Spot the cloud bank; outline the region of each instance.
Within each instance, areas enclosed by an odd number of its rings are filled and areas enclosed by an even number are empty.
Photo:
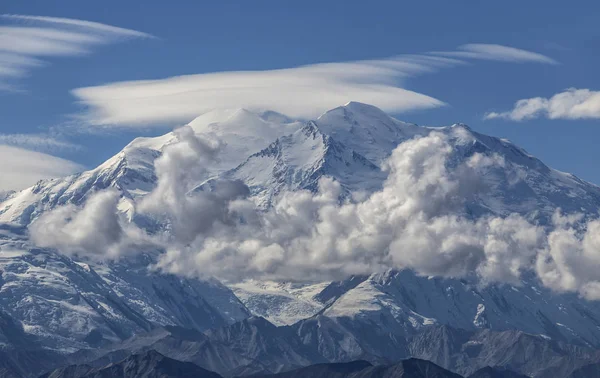
[[[87,255],[111,259],[119,258],[127,254],[150,248],[155,244],[151,237],[136,227],[121,220],[117,207],[119,199],[119,194],[114,188],[97,193],[88,200],[84,207],[80,209],[73,205],[67,205],[50,212],[44,214],[32,225],[30,230],[33,242],[40,247],[53,247],[68,255]]]
[[[453,56],[443,56],[432,54],[405,55],[384,59],[349,62],[316,64],[293,68],[262,71],[246,71],[210,73],[171,77],[163,79],[119,82],[98,86],[74,89],[72,93],[86,109],[82,116],[86,123],[98,126],[137,127],[151,125],[185,123],[205,112],[223,107],[257,110],[273,110],[298,119],[311,119],[340,104],[356,101],[372,104],[386,111],[395,113],[444,106],[444,102],[427,95],[401,88],[405,79],[416,75],[433,72],[467,63],[469,59],[489,59],[514,62],[553,63],[552,59],[539,54],[506,46],[478,44],[462,46],[460,51],[450,52]]]
[[[267,211],[257,210],[243,184],[229,181],[214,183],[205,191],[192,190],[195,180],[217,155],[218,143],[198,139],[188,127],[177,131],[179,143],[168,146],[157,162],[158,186],[137,209],[139,215],[152,216],[167,225],[165,234],[149,236],[116,215],[116,193],[99,193],[80,209],[69,207],[50,212],[31,225],[32,239],[59,250],[95,258],[114,258],[132,251],[131,246],[146,244],[162,251],[154,268],[163,271],[186,276],[215,277],[233,281],[252,277],[303,281],[337,279],[353,274],[366,274],[390,268],[415,270],[418,274],[448,277],[470,277],[484,284],[498,282],[519,285],[522,272],[533,271],[545,286],[560,292],[576,292],[589,299],[600,299],[600,219],[583,223],[581,215],[555,213],[552,229],[544,229],[515,214],[504,217],[486,216],[475,219],[463,215],[464,202],[486,187],[480,180],[488,168],[503,164],[501,156],[476,154],[451,169],[447,169],[452,147],[447,135],[436,132],[404,142],[395,149],[385,165],[388,177],[381,189],[361,200],[350,199],[340,204],[341,185],[330,178],[321,179],[317,193],[308,191],[284,192]],[[95,241],[91,246],[86,235]],[[69,235],[60,234],[63,228]]]
[[[257,211],[251,202],[240,199],[230,201],[226,221],[218,220],[209,232],[199,232],[192,242],[180,243],[172,239],[158,263],[159,268],[172,273],[187,275],[214,276],[230,280],[252,277],[275,279],[310,280],[337,279],[353,274],[365,274],[390,268],[410,268],[424,275],[462,277],[475,274],[485,282],[518,282],[521,271],[534,259],[543,231],[518,216],[503,218],[485,218],[475,221],[457,215],[465,199],[469,197],[482,172],[500,158],[475,155],[457,169],[450,171],[445,168],[451,149],[447,136],[433,132],[429,137],[418,138],[401,144],[393,153],[386,166],[389,175],[382,189],[362,201],[339,204],[340,184],[330,179],[321,179],[317,193],[306,191],[284,193],[271,209],[264,212]]]
[[[559,119],[566,119],[570,120],[583,119],[600,119],[600,91],[594,91],[587,89],[579,89],[571,88],[548,98],[538,97],[518,100],[512,110],[503,112],[491,112],[486,114],[484,119],[506,119],[516,121],[521,121],[538,118]]]
[[[0,89],[14,89],[14,79],[27,75],[31,69],[46,64],[41,58],[56,56],[72,56],[90,53],[93,47],[105,44],[114,43],[127,38],[151,38],[151,35],[141,32],[93,22],[73,19],[35,16],[3,14],[0,18],[11,24],[0,26]]]
[[[0,145],[0,186],[0,191],[16,190],[25,188],[34,184],[41,179],[61,177],[83,170],[82,166],[71,161],[55,157],[44,153],[32,151],[12,146]]]

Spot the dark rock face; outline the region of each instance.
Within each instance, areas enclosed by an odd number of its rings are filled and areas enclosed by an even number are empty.
[[[478,369],[489,366],[500,367],[529,376],[550,378],[559,377],[566,377],[574,370],[582,366],[600,360],[600,353],[596,349],[559,342],[542,337],[514,330],[498,332],[487,330],[472,332],[444,326],[440,327],[432,327],[411,339],[409,343],[412,356],[429,360],[449,369],[468,376]]]
[[[65,375],[75,368],[77,374],[119,364],[125,359],[150,353],[160,354],[174,360],[187,362],[227,377],[237,376],[302,373],[306,376],[335,376],[340,374],[369,372],[373,377],[402,376],[399,372],[412,369],[427,374],[438,374],[433,365],[463,376],[509,378],[516,377],[565,378],[584,366],[600,362],[600,352],[592,348],[571,345],[516,331],[497,332],[489,330],[469,331],[443,326],[431,326],[417,335],[405,336],[390,334],[385,338],[373,333],[368,337],[362,337],[368,330],[368,325],[353,328],[355,323],[340,324],[321,316],[309,322],[301,322],[293,326],[277,327],[260,317],[252,317],[229,326],[202,333],[177,327],[169,327],[152,331],[113,345],[64,357],[49,370],[61,365],[78,365],[65,369]],[[580,374],[595,368],[588,366]],[[417,361],[431,361],[426,364]],[[361,355],[358,359],[350,356]],[[376,337],[381,337],[379,345]],[[304,373],[302,369],[311,369]]]
[[[596,364],[592,364],[586,365],[574,371],[568,378],[585,378],[600,377],[600,363],[594,363]]]
[[[374,366],[365,361],[356,361],[345,363],[319,364],[279,374],[262,376],[256,377],[299,378],[307,377],[322,378],[391,378],[395,377],[410,378],[461,378],[461,376],[444,369],[428,361],[416,359],[408,359],[392,365]]]
[[[488,367],[483,368],[478,370],[474,373],[468,376],[467,378],[527,378],[528,376],[517,373],[501,368]]]
[[[418,378],[460,378],[461,376],[455,373],[453,373],[431,362],[412,358],[390,366],[377,366],[371,367],[353,375],[353,378],[390,378],[395,377]]]
[[[344,363],[331,363],[317,364],[290,371],[282,373],[267,375],[251,375],[252,378],[270,377],[275,378],[300,378],[304,377],[323,378],[342,378],[351,376],[351,375],[362,371],[367,368],[374,366],[366,361],[360,360]]]
[[[185,377],[206,378],[220,378],[220,375],[202,368],[192,363],[179,361],[168,358],[155,351],[150,351],[143,354],[133,355],[117,363],[101,368],[93,368],[87,365],[77,365],[59,369],[42,376],[44,378],[181,378]]]

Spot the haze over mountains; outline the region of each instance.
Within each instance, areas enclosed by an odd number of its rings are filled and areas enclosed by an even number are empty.
[[[351,103],[331,110],[314,121],[301,122],[273,112],[217,111],[200,116],[186,127],[157,138],[138,138],[97,168],[65,178],[46,180],[9,196],[0,203],[1,335],[9,372],[30,377],[63,365],[96,364],[98,368],[136,353],[153,351],[225,376],[276,373],[314,364],[360,360],[387,365],[412,357],[428,360],[464,376],[488,366],[504,367],[529,376],[568,376],[575,370],[600,361],[600,311],[595,246],[596,215],[600,209],[600,188],[569,174],[553,170],[511,142],[477,133],[462,123],[438,129],[399,122],[371,105]],[[29,367],[20,363],[34,355],[42,356]]]

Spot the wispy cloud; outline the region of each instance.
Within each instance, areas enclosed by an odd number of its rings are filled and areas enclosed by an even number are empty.
[[[388,111],[401,111],[443,106],[443,102],[429,96],[395,86],[402,78],[436,68],[435,66],[407,61],[401,58],[387,59],[355,62],[318,64],[294,68],[264,71],[246,71],[214,73],[180,76],[157,80],[120,82],[101,86],[75,89],[72,93],[89,111],[84,115],[86,122],[94,125],[143,126],[151,124],[187,122],[199,115],[216,108],[244,108],[261,110],[270,109],[296,118],[309,118],[317,116],[326,110],[352,100],[374,104]]]
[[[491,112],[486,114],[484,119],[496,119],[501,118],[516,121],[520,121],[537,118],[560,119],[600,119],[600,91],[594,91],[587,89],[579,89],[571,88],[563,92],[558,93],[549,98],[539,97],[518,100],[515,104],[513,109],[505,112]]]
[[[40,66],[44,63],[41,60],[27,56],[20,55],[8,53],[0,53],[0,78],[5,77],[17,77],[24,76],[29,69]]]
[[[93,47],[104,44],[113,43],[126,38],[151,38],[149,34],[137,31],[89,21],[62,18],[22,15],[5,15],[0,16],[7,24],[0,26],[0,89],[8,90],[15,87],[9,80],[24,76],[33,68],[44,64],[40,57],[65,56],[73,56],[89,53]]]
[[[64,176],[84,169],[82,166],[74,162],[43,153],[12,146],[0,145],[0,178],[0,191],[15,190],[24,188],[35,184],[38,180],[43,179]]]
[[[222,72],[170,77],[165,79],[119,82],[98,86],[74,89],[72,93],[86,109],[82,116],[85,123],[97,126],[134,127],[187,122],[199,115],[217,108],[246,108],[254,110],[272,110],[297,118],[314,118],[326,110],[350,101],[358,101],[372,104],[386,111],[395,113],[444,106],[445,102],[424,94],[402,88],[404,80],[413,76],[437,71],[468,63],[468,59],[485,57],[514,62],[548,63],[551,59],[535,53],[498,45],[468,45],[460,48],[473,50],[468,55],[460,56],[464,51],[454,51],[460,54],[456,57],[427,54],[404,55],[383,59],[349,62],[316,64],[292,68],[263,71]]]
[[[47,134],[38,133],[34,134],[20,134],[0,134],[0,145],[7,145],[21,147],[30,150],[42,152],[71,151],[76,151],[82,149],[82,146],[52,136]]]
[[[63,18],[27,15],[5,14],[1,17],[8,19],[42,23],[60,25],[66,25],[89,30],[94,30],[101,33],[107,33],[123,37],[154,38],[153,36],[147,33],[100,23],[91,21]]]
[[[458,48],[459,51],[435,52],[431,54],[468,59],[476,59],[523,63],[531,62],[549,64],[559,64],[556,60],[542,54],[525,50],[512,47],[494,44],[465,44]]]

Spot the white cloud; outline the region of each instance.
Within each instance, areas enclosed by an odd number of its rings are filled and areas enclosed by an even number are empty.
[[[326,110],[352,100],[375,104],[387,111],[401,111],[442,106],[442,102],[431,97],[395,86],[399,80],[414,73],[435,69],[434,66],[397,59],[392,59],[343,63],[319,64],[295,68],[265,71],[241,71],[180,76],[157,80],[122,82],[100,86],[75,89],[73,93],[82,104],[88,107],[89,111],[85,116],[86,121],[94,125],[145,126],[152,124],[188,122],[195,117],[208,111],[222,107],[258,110],[273,110],[295,118],[314,118]]]
[[[73,26],[79,28],[98,31],[96,32],[107,33],[124,37],[155,38],[151,35],[143,32],[127,29],[90,21],[73,19],[39,16],[25,15],[9,14],[5,14],[1,16],[6,19],[45,23],[67,26]]]
[[[7,145],[21,147],[30,150],[43,152],[66,151],[73,151],[82,149],[82,146],[60,139],[51,136],[46,134],[0,134],[0,145]]]
[[[155,170],[157,178],[157,187],[141,201],[138,210],[143,213],[165,216],[174,239],[180,244],[185,245],[193,242],[197,235],[209,233],[217,222],[227,222],[229,204],[232,199],[246,195],[248,191],[244,184],[237,182],[216,182],[213,191],[201,191],[188,196],[188,192],[198,183],[198,177],[203,177],[209,164],[215,162],[220,146],[216,142],[198,138],[190,126],[186,126],[174,130],[178,142],[167,146],[160,157],[155,161]]]
[[[547,56],[537,53],[512,47],[494,44],[466,44],[459,47],[461,51],[435,52],[434,54],[449,56],[459,58],[464,58],[490,60],[513,62],[520,63],[531,62],[549,64],[558,64],[557,61]]]
[[[329,109],[351,101],[370,103],[389,112],[398,112],[439,107],[445,105],[442,101],[420,93],[402,88],[402,81],[414,75],[428,73],[467,63],[462,59],[427,54],[423,55],[406,55],[385,59],[350,62],[317,64],[293,68],[264,71],[246,71],[213,73],[179,76],[156,80],[146,80],[110,83],[105,85],[75,89],[72,92],[79,102],[87,108],[82,116],[85,122],[98,126],[134,127],[187,122],[201,114],[220,107],[235,108],[247,108],[253,110],[273,110],[295,118],[314,118]],[[462,48],[473,50],[461,58],[483,58],[517,62],[548,63],[551,59],[535,53],[498,45],[468,45]]]
[[[40,57],[63,56],[71,56],[89,53],[92,47],[103,44],[112,43],[124,38],[146,38],[151,36],[145,33],[94,22],[62,18],[21,15],[5,15],[0,16],[4,20],[12,24],[0,26],[0,89],[9,89],[15,87],[8,80],[24,76],[33,68],[44,64]]]
[[[541,250],[536,259],[536,271],[544,285],[554,290],[564,292],[577,292],[584,297],[591,300],[600,300],[600,220],[592,220],[584,224],[583,228],[576,222],[581,220],[581,216],[566,216],[558,212],[554,216],[554,223],[557,227],[548,234],[548,242],[545,248]]]
[[[575,292],[589,299],[600,300],[600,219],[584,222],[581,214],[563,215],[557,212],[550,229],[544,229],[515,214],[504,217],[485,216],[478,219],[470,219],[459,215],[466,199],[486,190],[484,184],[478,181],[489,167],[503,164],[502,157],[476,153],[452,169],[446,168],[452,149],[448,136],[436,132],[403,143],[395,149],[386,166],[389,175],[381,190],[360,201],[339,204],[340,185],[327,177],[320,181],[318,193],[303,191],[284,193],[269,211],[257,211],[249,201],[230,195],[227,206],[220,202],[218,216],[213,216],[211,226],[197,231],[193,240],[187,234],[185,241],[175,237],[166,243],[157,268],[180,275],[213,276],[233,280],[254,277],[272,279],[314,280],[337,279],[353,274],[367,274],[392,267],[397,269],[410,268],[420,274],[449,277],[477,277],[483,285],[496,282],[520,285],[521,273],[532,270],[545,286],[560,292]]]
[[[0,78],[7,77],[17,77],[24,76],[29,69],[39,66],[43,64],[43,62],[37,59],[31,57],[19,55],[8,53],[0,53]]]
[[[45,213],[31,225],[30,230],[32,241],[41,247],[56,247],[63,253],[70,255],[90,255],[104,259],[109,259],[124,255],[129,252],[135,253],[145,249],[152,238],[136,227],[120,220],[117,208],[120,193],[113,189],[107,189],[91,196],[81,210],[71,204],[50,212]]]
[[[190,191],[207,166],[217,157],[218,145],[197,138],[188,126],[176,131],[179,142],[168,146],[157,162],[158,186],[137,209],[138,215],[150,216],[168,226],[164,234],[150,236],[117,214],[118,193],[112,190],[93,195],[81,209],[71,205],[46,213],[29,227],[34,240],[41,246],[58,248],[60,252],[102,259],[115,259],[128,254],[158,249],[163,251],[155,268],[184,276],[213,276],[228,280],[255,278],[294,280],[314,280],[337,279],[353,274],[366,274],[391,268],[410,268],[420,274],[449,277],[477,277],[482,284],[497,282],[519,285],[521,273],[532,270],[545,286],[560,292],[575,292],[589,299],[600,299],[600,219],[584,222],[581,214],[562,215],[558,211],[553,218],[553,229],[544,229],[515,214],[504,217],[484,216],[475,220],[461,215],[465,200],[487,188],[479,181],[489,167],[505,164],[500,156],[476,153],[451,169],[447,168],[452,149],[448,135],[436,132],[404,142],[394,150],[385,167],[389,173],[382,189],[362,199],[339,203],[340,184],[329,178],[321,178],[317,194],[309,191],[284,192],[267,211],[259,210],[246,198],[247,190],[240,182],[217,182],[207,191]]]
[[[83,167],[73,162],[46,154],[32,151],[12,146],[0,145],[0,186],[0,191],[13,190],[21,189],[32,185],[41,179],[59,177],[74,173],[83,170]]]
[[[600,119],[600,91],[594,91],[587,89],[579,89],[571,88],[548,98],[538,97],[518,100],[512,110],[504,112],[490,112],[485,115],[484,119],[494,119],[501,118],[516,121],[520,121],[537,118],[560,119]]]
[[[461,277],[475,274],[485,282],[517,282],[522,271],[528,267],[543,234],[541,229],[516,215],[504,218],[485,217],[475,221],[456,215],[473,190],[486,167],[498,162],[499,157],[475,155],[451,172],[446,167],[451,148],[447,136],[435,132],[430,135],[405,142],[394,151],[387,164],[389,175],[382,189],[362,201],[339,204],[340,184],[329,179],[322,179],[317,194],[306,191],[284,193],[267,212],[257,211],[250,202],[240,199],[229,201],[228,216],[218,218],[209,232],[198,232],[193,241],[180,242],[176,239],[170,241],[158,265],[162,269],[177,274],[214,276],[232,280],[250,277],[302,280],[336,279],[353,274],[366,274],[391,267],[413,269],[423,275]]]

